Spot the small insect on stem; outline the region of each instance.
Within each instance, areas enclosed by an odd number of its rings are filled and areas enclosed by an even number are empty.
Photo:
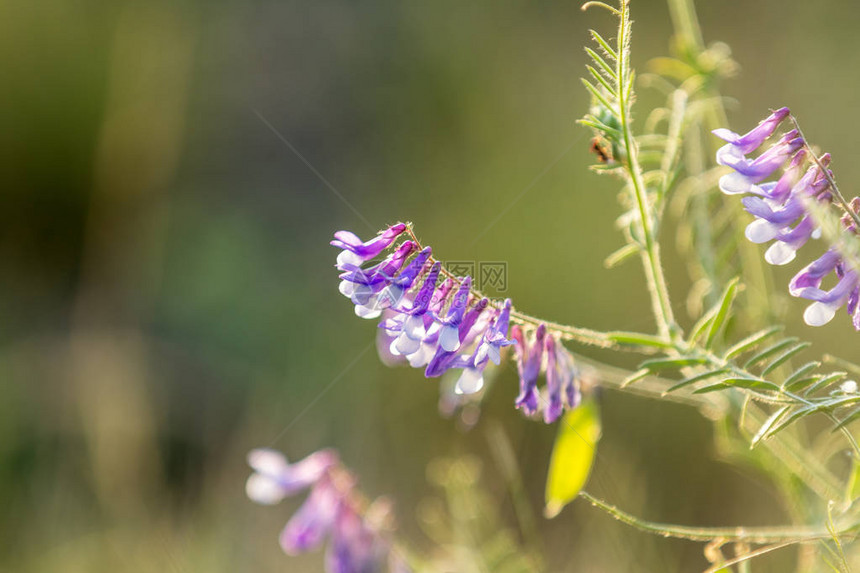
[[[591,141],[590,151],[596,155],[600,163],[607,164],[614,163],[614,158],[610,142],[605,138],[601,136],[595,136]]]

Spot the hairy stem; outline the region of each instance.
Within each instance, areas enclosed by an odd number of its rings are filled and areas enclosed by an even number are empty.
[[[851,535],[860,527],[860,523],[852,522],[831,529],[826,526],[814,527],[781,526],[775,527],[695,527],[653,522],[641,519],[623,511],[612,505],[591,495],[583,490],[579,495],[594,506],[606,512],[616,519],[639,530],[663,536],[702,542],[708,542],[716,540],[737,541],[759,544],[785,542],[800,543]]]
[[[638,209],[644,244],[642,259],[658,329],[663,338],[676,340],[681,337],[676,325],[663,272],[652,212],[652,208],[642,176],[642,170],[638,160],[638,150],[631,127],[630,107],[632,96],[629,50],[630,37],[629,0],[622,0],[618,37],[618,55],[616,69],[619,86],[618,94],[619,112],[623,142],[626,154],[626,169],[633,194]]]

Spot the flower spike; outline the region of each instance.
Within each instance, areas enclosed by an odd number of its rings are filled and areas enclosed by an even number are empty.
[[[408,225],[398,223],[379,234],[375,239],[364,243],[347,231],[338,231],[332,244],[342,249],[337,266],[341,273],[340,291],[352,301],[357,315],[364,318],[381,318],[377,344],[381,357],[386,364],[406,363],[415,368],[423,368],[426,377],[435,378],[452,371],[459,371],[449,395],[458,400],[457,396],[476,394],[484,388],[484,373],[489,364],[500,365],[505,347],[514,345],[521,389],[514,405],[530,416],[542,411],[546,423],[553,423],[565,408],[575,408],[580,400],[580,381],[571,355],[563,346],[558,332],[552,333],[547,325],[515,314],[510,298],[496,303],[473,289],[472,277],[457,278],[432,257],[430,247],[421,247]],[[546,399],[542,398],[538,383],[542,371],[546,376]],[[410,237],[395,247],[395,238],[405,232]],[[381,262],[371,265],[364,264],[377,256],[385,256]],[[524,325],[530,337],[526,342]]]
[[[812,239],[820,238],[813,207],[817,205],[829,206],[836,195],[850,212],[844,214],[841,220],[845,232],[856,237],[858,233],[855,219],[860,203],[858,197],[846,205],[836,189],[831,188],[832,178],[829,171],[830,155],[826,153],[816,160],[797,130],[788,131],[777,143],[753,160],[746,155],[759,148],[785,118],[790,117],[789,108],[781,108],[772,114],[746,135],[740,136],[725,129],[714,130],[713,134],[728,142],[717,153],[717,163],[730,167],[734,170],[720,178],[719,187],[726,194],[751,193],[742,200],[745,210],[756,218],[746,227],[745,236],[753,243],[771,243],[763,257],[771,265],[784,265],[794,261],[798,251]],[[858,261],[847,261],[835,244],[821,257],[801,270],[789,283],[790,295],[813,301],[802,316],[809,326],[821,326],[832,320],[837,310],[845,305],[856,329],[860,331],[860,313],[857,308],[860,289]],[[835,273],[839,283],[828,291],[819,288],[826,277]],[[784,164],[785,170],[777,181],[763,182]],[[806,164],[809,168],[800,175]]]

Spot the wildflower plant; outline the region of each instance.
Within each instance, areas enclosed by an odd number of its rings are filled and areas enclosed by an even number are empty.
[[[619,20],[613,40],[593,30],[584,84],[592,103],[579,123],[593,132],[594,172],[618,179],[621,185],[619,225],[626,245],[606,258],[609,268],[637,258],[643,270],[655,326],[653,332],[599,331],[579,325],[564,325],[525,314],[512,299],[496,300],[475,289],[473,277],[454,274],[418,237],[411,223],[398,221],[365,241],[349,231],[337,231],[333,240],[340,293],[349,300],[356,315],[376,324],[378,347],[386,362],[420,369],[428,379],[453,373],[453,393],[445,396],[449,404],[475,403],[488,390],[494,367],[512,359],[520,381],[513,407],[525,416],[559,428],[548,470],[545,515],[553,517],[578,496],[625,523],[647,532],[703,543],[712,571],[749,571],[749,561],[770,551],[797,546],[815,551],[820,563],[840,572],[849,569],[855,536],[860,530],[859,488],[860,450],[851,426],[860,416],[860,394],[853,379],[860,367],[835,358],[801,359],[809,344],[795,336],[784,336],[768,298],[779,287],[809,303],[802,316],[808,326],[825,326],[842,308],[860,331],[860,198],[846,199],[837,186],[829,157],[811,146],[788,107],[770,110],[759,124],[746,131],[729,130],[718,86],[736,67],[725,44],[703,45],[691,0],[669,0],[677,35],[673,56],[652,60],[649,73],[639,83],[630,64],[632,23],[629,0],[614,5],[590,1],[583,7],[606,9]],[[779,527],[701,527],[650,522],[629,514],[584,490],[602,428],[595,393],[602,386],[692,405],[718,424],[725,443],[765,457],[782,494],[799,508],[792,523]],[[330,535],[328,571],[445,570],[444,566],[397,549],[391,530],[373,525],[372,504],[356,500],[355,479],[327,449],[292,465],[274,451],[258,450],[250,455],[249,497],[262,503],[272,503],[309,487],[311,495],[283,532],[280,543],[288,553],[312,549]],[[665,279],[661,246],[667,221],[674,221],[678,254],[688,259],[693,285],[685,300],[688,317],[676,319],[677,302]],[[587,359],[579,353],[588,346],[644,355],[636,370],[622,372],[614,364]],[[640,83],[664,93],[666,105],[649,111],[636,108],[636,89]],[[767,266],[791,265],[809,252],[809,259],[784,288],[774,283]],[[832,461],[844,451],[852,455],[852,468],[841,469]],[[814,450],[812,442],[828,444]]]

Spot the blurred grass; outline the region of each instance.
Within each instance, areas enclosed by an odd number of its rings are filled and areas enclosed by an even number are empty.
[[[277,534],[292,507],[260,508],[244,500],[245,450],[271,444],[295,458],[323,446],[337,447],[369,493],[395,496],[404,535],[428,546],[415,520],[415,507],[430,494],[424,468],[434,458],[471,453],[492,464],[482,431],[465,432],[437,414],[438,386],[416,372],[383,367],[369,350],[375,327],[358,320],[336,291],[329,235],[340,227],[373,233],[256,115],[256,110],[375,226],[408,219],[442,259],[507,261],[510,293],[519,307],[535,315],[597,328],[649,329],[651,322],[635,264],[605,272],[601,260],[622,243],[614,229],[616,185],[588,173],[588,135],[573,123],[588,105],[579,83],[588,28],[610,22],[569,2],[291,2],[83,2],[64,4],[12,0],[0,4],[0,277],[0,572],[322,570],[319,555],[289,561],[277,547]],[[849,73],[860,39],[848,32],[855,3],[799,4],[730,1],[700,5],[706,39],[729,41],[744,72],[725,90],[742,102],[732,110],[733,126],[752,125],[767,108],[790,104],[815,142],[833,151],[836,175],[850,187],[860,166],[843,160],[856,144],[848,114],[860,77]],[[761,476],[715,461],[707,422],[687,409],[607,392],[604,396],[604,437],[590,490],[635,513],[659,520],[707,525],[780,523],[787,516]],[[696,545],[647,537],[577,505],[553,522],[539,521],[551,571],[691,570],[705,563]],[[486,405],[483,420],[500,420],[515,446],[529,499],[538,507],[554,429],[523,420],[512,410],[516,374],[507,366]],[[648,58],[666,53],[670,22],[663,4],[634,2],[634,57],[640,70]],[[853,339],[846,320],[805,335],[835,354],[852,357]],[[485,472],[484,485],[512,523],[504,485]],[[682,296],[687,284],[682,265],[671,264],[670,286]],[[785,299],[791,328],[799,332],[800,304]]]

